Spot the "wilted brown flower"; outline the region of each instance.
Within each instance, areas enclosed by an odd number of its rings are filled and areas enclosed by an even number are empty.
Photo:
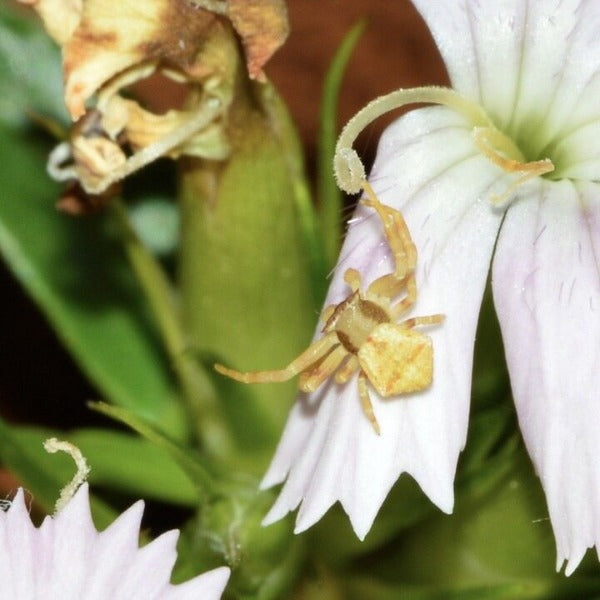
[[[249,76],[263,80],[262,67],[287,36],[287,20],[283,0],[232,1],[228,2],[173,0],[20,0],[32,5],[42,18],[47,31],[62,46],[66,106],[74,121],[69,140],[59,145],[50,155],[49,172],[57,180],[77,180],[88,194],[100,195],[111,185],[161,156],[176,158],[183,154],[217,160],[226,158],[230,152],[226,132],[226,115],[233,98],[235,81],[240,65],[239,53],[234,31],[240,35],[246,52]],[[159,114],[142,105],[127,93],[137,82],[158,74],[185,87],[184,103]]]

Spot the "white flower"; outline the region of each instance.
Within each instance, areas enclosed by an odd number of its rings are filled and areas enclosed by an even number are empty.
[[[342,387],[331,381],[295,405],[264,483],[265,488],[288,479],[265,522],[277,520],[301,503],[296,530],[300,532],[313,524],[339,499],[360,539],[366,535],[387,493],[403,471],[413,476],[430,499],[445,513],[453,510],[453,483],[458,456],[466,441],[474,339],[480,304],[491,262],[494,298],[502,330],[515,402],[524,439],[544,488],[557,543],[557,570],[567,560],[566,574],[574,571],[588,547],[600,547],[600,190],[600,64],[600,3],[593,0],[438,0],[413,0],[434,34],[458,96],[483,108],[502,138],[489,146],[497,162],[488,160],[474,140],[479,124],[474,115],[440,106],[415,110],[392,125],[382,138],[370,181],[382,202],[402,211],[418,250],[417,283],[420,297],[410,315],[446,314],[445,324],[427,331],[433,340],[435,359],[433,385],[421,394],[383,400],[370,391],[382,434],[377,437],[361,410],[354,380]],[[353,218],[326,304],[338,302],[349,293],[342,274],[350,266],[360,271],[368,282],[392,269],[392,260],[379,223],[362,205]],[[551,160],[555,170],[512,189],[509,206],[497,207],[489,200],[514,182],[498,165],[502,157],[525,161]]]
[[[141,500],[133,505],[103,532],[97,533],[91,518],[87,484],[83,484],[65,508],[54,517],[47,517],[38,529],[32,524],[22,488],[18,491],[8,511],[0,511],[0,579],[3,597],[25,600],[43,599],[54,600],[104,600],[199,599],[207,600],[220,598],[229,577],[229,569],[223,567],[210,571],[182,584],[173,586],[168,582],[177,556],[175,547],[178,536],[177,530],[167,532],[142,548],[138,548],[138,538],[143,506]]]

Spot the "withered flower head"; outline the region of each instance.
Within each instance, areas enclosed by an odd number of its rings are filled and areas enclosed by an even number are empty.
[[[56,180],[77,180],[88,194],[100,195],[116,182],[161,156],[176,158],[182,154],[218,160],[228,157],[229,149],[225,128],[226,114],[233,97],[236,73],[239,65],[238,48],[233,30],[241,36],[250,77],[263,80],[262,67],[287,36],[287,20],[283,0],[232,1],[228,2],[174,0],[20,0],[32,5],[41,17],[48,32],[62,47],[66,106],[74,121],[69,140],[59,145],[49,158],[49,172]],[[161,113],[152,111],[129,96],[126,91],[140,81],[158,75],[184,87],[186,96],[181,104]]]

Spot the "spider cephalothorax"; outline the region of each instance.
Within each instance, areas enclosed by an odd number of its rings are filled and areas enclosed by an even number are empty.
[[[369,396],[367,380],[381,396],[388,397],[423,390],[431,384],[433,376],[433,347],[430,337],[412,329],[416,326],[442,323],[443,314],[409,318],[397,324],[396,320],[416,302],[417,293],[415,275],[417,252],[401,213],[379,202],[369,184],[365,180],[363,188],[368,196],[361,201],[376,210],[383,224],[386,237],[394,256],[396,270],[373,281],[365,293],[361,292],[361,275],[356,269],[348,269],[343,277],[352,291],[341,303],[327,307],[323,313],[323,336],[311,345],[284,369],[278,370],[242,373],[217,364],[214,368],[221,373],[244,383],[275,382],[285,381],[300,373],[299,388],[306,392],[314,391],[335,372],[335,383],[344,385],[358,369],[358,385],[362,408],[378,434],[380,430]],[[393,305],[392,300],[405,290],[406,296]]]

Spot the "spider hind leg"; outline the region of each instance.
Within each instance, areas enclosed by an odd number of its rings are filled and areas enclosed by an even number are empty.
[[[310,392],[314,391],[328,378],[332,375],[348,355],[347,351],[343,346],[339,345],[333,348],[330,353],[317,362],[314,366],[300,374],[299,387],[302,392]]]
[[[280,382],[286,381],[305,370],[328,354],[339,341],[335,332],[331,332],[313,343],[284,369],[252,372],[241,372],[226,367],[218,363],[214,365],[215,370],[221,374],[243,383],[257,383]]]
[[[372,403],[368,391],[368,383],[367,376],[361,371],[358,378],[358,387],[361,404],[364,413],[369,420],[376,434],[380,436],[380,426],[374,413]]]

